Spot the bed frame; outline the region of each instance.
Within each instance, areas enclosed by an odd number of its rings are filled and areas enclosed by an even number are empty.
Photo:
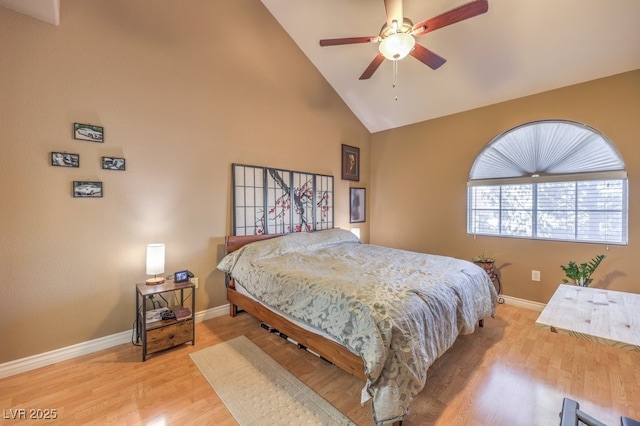
[[[241,310],[247,312],[253,316],[285,334],[293,340],[306,347],[348,373],[360,379],[365,380],[364,365],[362,358],[352,353],[345,347],[331,340],[304,329],[285,318],[271,311],[252,299],[242,294],[235,289],[235,280],[227,274],[226,279],[227,293],[230,309],[230,316],[235,317]],[[274,234],[270,235],[244,236],[225,236],[225,253],[236,251],[245,245],[253,242],[282,236],[283,234]],[[402,421],[392,423],[393,426],[402,426]],[[483,318],[479,322],[479,326],[483,328]]]
[[[362,358],[354,354],[343,346],[329,339],[311,332],[293,323],[287,319],[271,311],[252,299],[236,291],[234,279],[227,275],[226,281],[227,289],[227,296],[230,306],[230,313],[232,317],[236,316],[240,309],[247,312],[262,321],[282,332],[292,339],[316,353],[348,373],[360,379],[365,380],[364,365]],[[282,234],[273,234],[271,235],[245,236],[226,236],[225,241],[225,252],[230,253],[249,243],[281,236]]]

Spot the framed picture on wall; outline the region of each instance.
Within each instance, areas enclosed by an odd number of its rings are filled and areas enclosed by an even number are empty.
[[[104,143],[104,128],[100,126],[93,125],[80,123],[73,123],[73,135],[74,139],[81,140]]]
[[[342,179],[345,180],[359,181],[359,162],[359,148],[342,144]]]
[[[233,209],[232,222],[233,236],[261,235],[308,231],[334,228],[334,176],[303,172],[233,163],[232,168],[232,199]]]
[[[125,171],[125,158],[109,157],[102,157],[102,169],[109,170],[114,170]]]
[[[73,197],[87,198],[96,197],[103,197],[103,186],[102,182],[90,181],[73,181]]]
[[[350,223],[358,223],[366,221],[366,195],[365,188],[350,188]]]
[[[72,154],[64,152],[51,152],[51,166],[67,167],[71,167],[78,168],[79,166],[79,154]]]

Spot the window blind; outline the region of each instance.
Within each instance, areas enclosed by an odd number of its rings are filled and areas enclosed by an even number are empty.
[[[614,146],[601,134],[584,125],[562,121],[528,123],[506,132],[490,142],[474,162],[468,183],[468,210],[467,233],[474,234],[526,238],[616,244],[627,244],[628,198],[627,177],[623,162]]]

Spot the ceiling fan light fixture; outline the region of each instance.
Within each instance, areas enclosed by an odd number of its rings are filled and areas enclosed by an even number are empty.
[[[415,43],[415,39],[411,34],[397,32],[386,37],[379,43],[379,50],[386,59],[393,60],[400,60],[407,56],[414,47]]]

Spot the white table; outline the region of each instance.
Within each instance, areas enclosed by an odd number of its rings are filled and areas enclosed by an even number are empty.
[[[537,326],[551,331],[605,344],[640,353],[640,294],[599,289],[572,285],[560,284],[558,288],[536,321]]]

